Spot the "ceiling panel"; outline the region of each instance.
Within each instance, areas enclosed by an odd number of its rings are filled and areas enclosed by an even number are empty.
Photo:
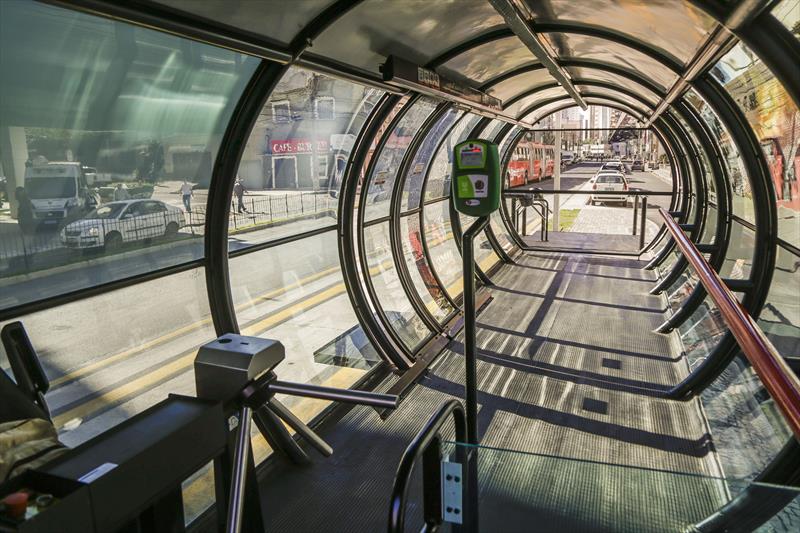
[[[714,20],[689,2],[678,0],[596,0],[586,1],[564,0],[526,0],[536,22],[575,22],[609,28],[655,48],[687,65],[715,24]]]
[[[589,36],[576,34],[565,34],[545,33],[544,35],[559,57],[570,59],[583,59],[596,60],[632,69],[648,78],[665,91],[676,81],[677,75],[657,61],[642,53],[622,45],[607,40]]]
[[[497,84],[488,89],[487,92],[493,96],[499,98],[505,102],[516,95],[535,87],[554,82],[555,80],[546,69],[542,68],[541,69],[521,74]]]
[[[487,31],[502,26],[503,20],[487,2],[455,0],[404,0],[398,1],[366,0],[345,14],[327,29],[312,45],[311,52],[373,72],[378,73],[378,67],[388,55],[393,54],[422,65],[453,47]],[[293,6],[303,2],[286,2]]]
[[[499,75],[526,64],[530,63],[536,59],[528,48],[516,37],[508,37],[479,46],[461,54],[440,66],[437,70],[442,74],[454,78],[471,81],[473,85],[477,86]]]
[[[585,80],[609,83],[617,85],[636,93],[640,95],[652,103],[657,104],[660,100],[658,95],[643,86],[620,75],[600,70],[581,67],[567,67],[567,70],[570,74],[573,80]]]
[[[305,0],[294,2],[287,2],[283,0],[155,0],[155,2],[161,4],[206,18],[213,21],[261,35],[288,44],[298,32],[336,0]]]

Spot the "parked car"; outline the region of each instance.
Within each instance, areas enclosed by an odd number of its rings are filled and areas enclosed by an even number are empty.
[[[628,185],[627,180],[621,172],[606,172],[600,174],[594,178],[593,183],[592,190],[601,191],[618,191],[621,193],[628,190]],[[618,202],[623,205],[627,205],[628,195],[626,194],[613,195],[609,194],[592,194],[589,200],[592,205],[596,203]]]
[[[645,170],[645,166],[643,161],[641,160],[634,160],[632,164],[631,165],[631,170],[634,171],[643,171]]]
[[[67,247],[79,249],[89,249],[96,248],[115,249],[126,243],[166,236],[174,236],[185,223],[183,211],[178,208],[157,200],[137,200],[117,201],[103,204],[82,218],[67,225],[61,232],[61,241]]]

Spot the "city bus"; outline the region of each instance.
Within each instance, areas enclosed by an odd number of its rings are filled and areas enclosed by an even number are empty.
[[[555,156],[554,146],[523,140],[518,143],[513,152],[506,171],[507,184],[509,188],[540,181],[553,177]]]

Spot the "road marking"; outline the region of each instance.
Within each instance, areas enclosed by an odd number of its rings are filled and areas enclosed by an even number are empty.
[[[88,419],[112,404],[134,396],[138,391],[147,389],[154,384],[171,379],[185,371],[192,365],[196,355],[197,348],[192,348],[178,358],[131,381],[100,394],[54,417],[54,424],[58,429],[73,418]],[[244,328],[241,334],[252,336],[259,334],[311,308],[333,299],[346,291],[346,287],[343,281],[323,290],[306,299],[300,300]],[[147,343],[151,347],[163,343],[165,337],[175,338],[180,330],[191,331],[210,321],[208,318],[187,326]],[[368,270],[370,276],[382,271],[395,264],[393,259],[388,259]],[[277,289],[259,297],[263,300],[270,299],[269,294],[286,292],[287,288],[300,287],[305,280],[300,280],[287,286]],[[127,351],[112,357],[116,361],[142,351],[144,348]],[[93,364],[95,369],[104,366],[103,360]],[[320,277],[323,273],[317,273],[309,277]],[[460,281],[451,285],[451,287],[460,286]],[[339,270],[338,266],[328,270]],[[444,241],[442,238],[435,246]],[[88,368],[84,367],[75,373]]]
[[[210,316],[196,322],[182,327],[133,348],[128,349],[70,372],[49,382],[52,389],[64,383],[72,381],[80,377],[101,369],[116,362],[123,360],[170,341],[179,336],[196,331],[213,322]],[[238,305],[235,309],[239,311],[256,303],[272,299],[294,289],[299,288],[306,284],[317,280],[339,270],[338,266],[314,274],[292,283],[270,291],[246,303]]]

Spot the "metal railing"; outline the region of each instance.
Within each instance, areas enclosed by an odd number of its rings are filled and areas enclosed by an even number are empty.
[[[796,438],[800,439],[800,381],[754,320],[738,301],[734,294],[725,284],[717,273],[709,265],[701,253],[673,219],[669,212],[661,208],[660,213],[668,230],[686,259],[692,266],[709,295],[715,303],[726,324],[766,389],[780,409]]]
[[[390,501],[388,533],[400,533],[404,532],[406,506],[411,478],[416,463],[422,456],[423,464],[423,516],[425,523],[422,531],[429,532],[436,531],[442,523],[441,450],[442,439],[440,434],[445,422],[452,417],[455,425],[455,442],[466,443],[467,435],[466,414],[463,406],[459,400],[452,399],[445,402],[438,411],[427,423],[405,450],[398,467],[392,489]],[[465,446],[456,446],[457,459],[463,466],[466,462]],[[468,514],[477,511],[469,506],[464,507],[469,516],[464,516],[465,523],[470,524],[474,517]],[[469,480],[464,480],[469,486]]]

